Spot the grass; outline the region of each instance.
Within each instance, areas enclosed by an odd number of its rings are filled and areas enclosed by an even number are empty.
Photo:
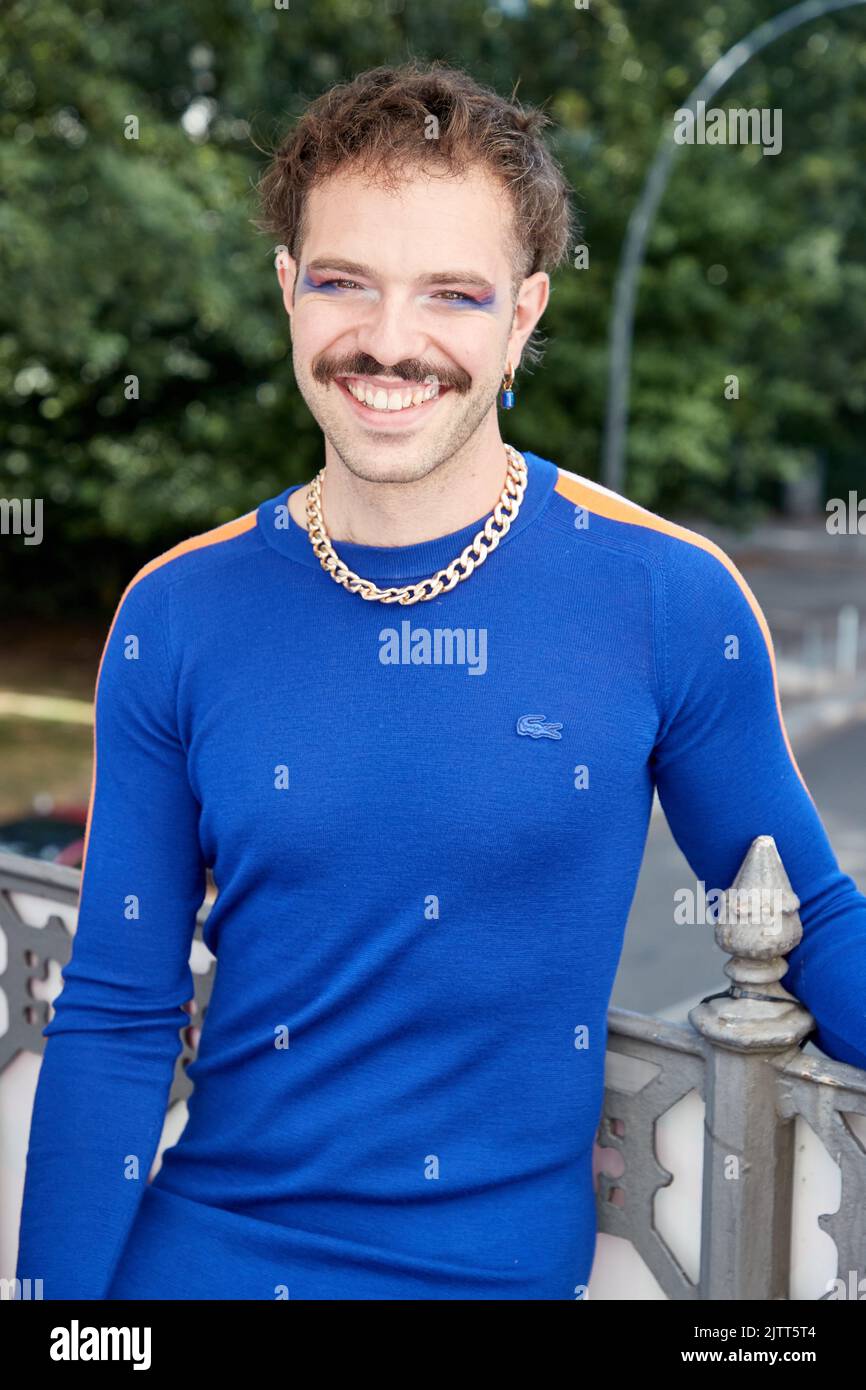
[[[3,773],[0,783],[0,819],[9,820],[31,813],[34,796],[48,794],[57,802],[86,803],[89,796],[92,767],[92,729],[81,725],[52,723],[46,720],[0,719],[0,763]]]
[[[7,820],[31,813],[35,796],[48,794],[58,802],[88,803],[92,768],[92,726],[41,719],[2,717],[0,721],[0,818]],[[107,630],[100,626],[68,623],[44,623],[9,621],[0,627],[0,649],[3,653],[1,689],[40,695],[61,695],[92,702],[99,661]]]

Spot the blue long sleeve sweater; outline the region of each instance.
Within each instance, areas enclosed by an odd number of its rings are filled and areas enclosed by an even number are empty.
[[[596,1240],[591,1148],[602,1108],[606,1014],[647,834],[654,786],[678,844],[706,889],[728,887],[755,835],[772,834],[800,903],[804,934],[783,982],[816,1016],[816,1043],[831,1056],[866,1068],[866,899],[841,871],[795,761],[782,723],[770,631],[743,577],[714,543],[529,453],[529,484],[516,523],[486,563],[449,593],[411,608],[362,601],[326,576],[287,506],[289,488],[244,516],[171,549],[138,571],[120,599],[97,674],[94,767],[77,933],[50,1023],[31,1125],[17,1276],[42,1279],[45,1298],[570,1299],[588,1279]],[[220,891],[204,931],[218,968],[192,1079],[188,1124],[148,1185],[193,986],[188,955],[209,865]],[[479,525],[407,548],[337,545],[353,570],[383,584],[423,578],[453,559],[478,531]]]

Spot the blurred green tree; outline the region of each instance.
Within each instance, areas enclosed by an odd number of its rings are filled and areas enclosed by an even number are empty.
[[[0,551],[0,602],[34,615],[112,607],[135,566],[179,539],[240,514],[321,464],[320,435],[292,381],[289,332],[273,276],[273,250],[253,228],[254,186],[270,145],[318,91],[367,67],[412,56],[452,61],[503,92],[543,106],[555,121],[551,141],[575,189],[590,264],[560,271],[542,327],[549,342],[544,362],[520,381],[520,409],[508,418],[508,439],[588,476],[598,477],[612,287],[625,226],[662,127],[705,70],[731,43],[781,7],[781,0],[733,0],[694,12],[671,0],[646,5],[593,0],[585,10],[547,0],[451,0],[425,7],[403,0],[297,0],[278,10],[270,0],[55,0],[11,0],[0,33],[0,182],[0,495],[43,498],[46,540],[37,548],[5,536]],[[863,314],[866,115],[866,12],[854,10],[806,26],[754,60],[725,91],[721,105],[783,108],[783,153],[765,157],[757,147],[694,146],[681,153],[654,230],[639,296],[633,362],[628,494],[654,509],[742,520],[776,499],[780,482],[821,456],[838,488],[859,474],[866,381]],[[739,400],[726,400],[723,385],[731,373],[739,379]],[[21,586],[23,555],[35,579]]]

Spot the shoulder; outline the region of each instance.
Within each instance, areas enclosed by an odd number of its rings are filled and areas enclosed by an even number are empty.
[[[639,505],[594,481],[557,466],[557,477],[554,487],[554,501],[569,513],[569,525],[577,528],[577,534],[601,545],[619,548],[642,558],[662,574],[667,592],[693,602],[703,595],[709,599],[730,595],[745,601],[757,616],[759,606],[744,577],[727,552],[709,537]]]
[[[640,548],[648,555],[667,562],[686,564],[705,564],[701,557],[707,556],[725,568],[734,566],[729,556],[711,539],[646,508],[590,479],[557,467],[557,478],[553,489],[557,497],[604,523],[597,532],[600,538]]]
[[[259,508],[255,508],[245,514],[187,538],[151,559],[134,574],[121,595],[118,607],[147,606],[161,603],[166,591],[180,580],[202,578],[211,588],[219,574],[234,562],[246,559],[262,548],[257,524]]]

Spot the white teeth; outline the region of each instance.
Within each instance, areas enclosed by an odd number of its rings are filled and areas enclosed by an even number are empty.
[[[411,408],[432,398],[438,394],[438,384],[430,383],[425,387],[387,391],[382,387],[374,388],[363,383],[347,380],[345,384],[354,398],[376,410],[387,412],[392,412]]]

